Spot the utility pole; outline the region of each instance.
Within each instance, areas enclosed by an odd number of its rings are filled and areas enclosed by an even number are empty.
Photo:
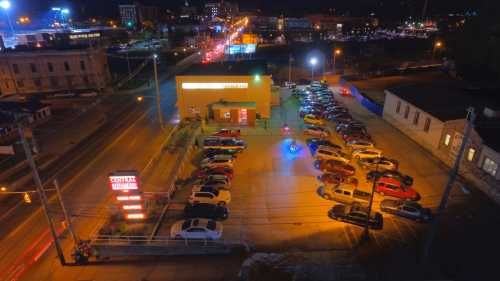
[[[289,80],[288,78],[289,83],[291,83],[291,79],[292,71],[291,66],[292,68],[292,56],[290,52],[289,57],[289,63],[288,76]]]
[[[64,256],[57,233],[55,229],[54,224],[50,216],[48,208],[48,201],[45,193],[43,187],[32,153],[24,134],[24,130],[22,122],[18,120],[16,115],[16,119],[18,126],[18,130],[22,145],[32,172],[32,174],[37,192],[39,195],[44,213],[49,225],[50,230],[53,237],[56,249],[61,265],[66,265],[66,262]]]
[[[70,233],[74,242],[75,246],[77,245],[79,240],[75,233],[73,228],[72,223],[66,209],[62,196],[59,185],[57,179],[54,179],[53,183],[55,187],[58,198],[60,202],[61,208],[63,212],[67,226],[68,230]]]
[[[362,239],[364,240],[368,240],[369,238],[369,222],[371,214],[372,207],[375,190],[377,179],[379,177],[375,176],[373,178],[372,188],[368,207],[367,218],[366,218],[364,230],[361,236]]]
[[[157,111],[161,129],[164,130],[163,115],[161,111],[161,104],[160,93],[158,77],[157,64],[157,59],[158,55],[154,54],[153,57],[153,65],[155,82],[156,94]]]
[[[129,53],[127,49],[126,56],[128,71],[128,75],[130,78],[131,74],[131,66],[130,64]]]
[[[425,242],[423,251],[422,260],[424,263],[428,261],[430,249],[434,240],[440,220],[445,209],[449,198],[450,193],[457,176],[462,158],[472,130],[476,115],[473,108],[469,107],[467,110],[467,123],[465,129],[463,140],[451,171],[450,172],[448,181],[444,191],[430,230],[429,230],[427,238]]]

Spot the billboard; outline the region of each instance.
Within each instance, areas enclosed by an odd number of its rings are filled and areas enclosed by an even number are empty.
[[[233,55],[234,54],[250,54],[255,53],[256,49],[256,44],[239,44],[235,45],[228,45],[230,46],[226,47],[225,52],[227,54]]]
[[[116,199],[120,205],[126,219],[129,220],[142,220],[147,217],[143,211],[144,209],[142,192],[140,190],[140,179],[138,171],[117,171],[108,175],[108,186],[114,191]]]

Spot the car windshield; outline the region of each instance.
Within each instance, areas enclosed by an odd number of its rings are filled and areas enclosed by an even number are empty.
[[[210,219],[207,223],[207,229],[211,230],[215,230],[216,228],[216,222],[211,220]]]
[[[184,221],[182,225],[182,229],[184,230],[190,227],[191,225],[192,220],[188,220]]]

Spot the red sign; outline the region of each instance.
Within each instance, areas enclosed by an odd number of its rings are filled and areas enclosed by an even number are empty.
[[[109,176],[109,185],[112,190],[138,190],[139,188],[138,178],[137,175],[122,175],[112,174],[110,175]]]
[[[115,198],[119,201],[138,201],[142,200],[142,197],[139,195],[137,195],[123,196],[120,195]]]

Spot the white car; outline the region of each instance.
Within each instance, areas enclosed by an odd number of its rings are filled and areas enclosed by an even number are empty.
[[[377,158],[382,157],[382,151],[378,149],[374,148],[369,148],[365,149],[353,150],[352,154],[352,158],[360,159],[371,158]]]
[[[364,140],[354,140],[346,143],[346,146],[352,149],[353,150],[358,150],[365,149],[374,148],[374,144],[372,142]]]
[[[322,145],[321,144],[316,151],[315,158],[319,160],[336,160],[342,162],[346,164],[350,162],[350,157],[345,153],[335,148],[327,146]]]
[[[232,158],[227,158],[223,157],[225,158],[216,158],[206,159],[202,161],[201,166],[202,169],[207,168],[227,167],[228,167],[232,168],[234,162]]]
[[[192,192],[189,198],[188,197],[188,202],[191,204],[204,203],[214,204],[223,206],[231,202],[231,195],[229,191],[227,190],[219,189],[221,190],[213,189],[207,190],[203,189],[203,190],[196,192]]]
[[[223,182],[213,181],[209,182],[205,183],[207,184],[196,184],[192,186],[192,192],[208,191],[217,190],[217,191],[222,190],[229,190],[229,185]]]
[[[213,155],[205,158],[201,161],[202,166],[204,163],[208,163],[211,162],[215,160],[234,160],[235,158],[235,156],[228,154],[215,154],[217,155]]]
[[[210,219],[194,218],[175,222],[172,226],[170,232],[171,238],[178,239],[196,239],[213,240],[220,239],[222,235],[223,227],[221,223]]]

